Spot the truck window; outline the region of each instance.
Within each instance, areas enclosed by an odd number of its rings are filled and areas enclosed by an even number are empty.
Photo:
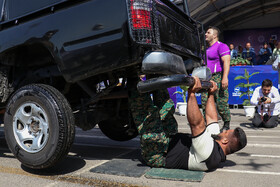
[[[64,0],[8,0],[7,3],[8,9],[7,7],[8,13],[8,19],[13,19],[13,18],[21,16],[45,7],[59,2],[66,1]],[[0,0],[2,1],[4,0]]]

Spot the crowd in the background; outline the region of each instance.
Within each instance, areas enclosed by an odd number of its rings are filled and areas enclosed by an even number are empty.
[[[236,47],[232,44],[229,45],[230,51],[231,59],[235,59],[239,57],[245,59],[247,59],[253,65],[263,65],[269,63],[269,59],[271,61],[277,57],[279,54],[280,56],[280,41],[277,42],[277,40],[271,38],[269,42],[264,42],[263,45],[258,52],[256,52],[250,42],[247,42],[244,48],[242,47],[244,46],[240,45]],[[256,57],[259,56],[259,58]]]

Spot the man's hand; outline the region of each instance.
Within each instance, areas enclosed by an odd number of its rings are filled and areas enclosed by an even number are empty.
[[[223,77],[221,84],[222,82],[222,87],[225,91],[227,89],[228,85],[228,78],[227,77]]]
[[[197,92],[202,88],[200,80],[198,77],[192,77],[195,79],[195,83],[194,86],[190,87],[188,90],[190,91],[188,92],[196,93]]]
[[[271,98],[267,97],[263,96],[265,97],[262,97],[258,98],[258,105],[262,104],[262,103],[266,104],[271,103]],[[266,99],[263,103],[262,100],[261,102],[262,98],[266,98]]]
[[[266,104],[271,103],[271,98],[267,97],[266,98],[265,96],[266,100],[264,103]]]
[[[213,94],[217,91],[218,87],[217,88],[217,83],[211,80],[209,81],[212,83],[212,87],[208,90],[208,94]]]

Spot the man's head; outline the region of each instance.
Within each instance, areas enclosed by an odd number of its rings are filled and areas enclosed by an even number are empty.
[[[270,93],[272,85],[273,85],[271,80],[267,79],[265,79],[262,83],[262,92],[264,96],[266,96]]]
[[[229,47],[231,51],[232,50],[234,49],[234,45],[232,44],[231,43]]]
[[[263,46],[264,49],[267,49],[268,45],[268,43],[266,41]]]
[[[237,128],[224,131],[216,136],[214,136],[215,141],[220,145],[225,152],[226,155],[231,154],[240,150],[246,146],[247,144],[247,138],[245,133],[244,130],[238,127]]]
[[[210,26],[205,34],[205,40],[210,44],[212,44],[220,39],[219,38],[220,31],[217,27],[211,26]]]
[[[245,47],[248,51],[251,47],[251,43],[248,42],[248,44],[247,42]]]

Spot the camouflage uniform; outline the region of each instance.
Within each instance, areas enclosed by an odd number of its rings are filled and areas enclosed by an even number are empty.
[[[217,83],[218,89],[219,90],[215,93],[214,98],[217,105],[217,109],[224,122],[230,122],[231,118],[228,101],[229,97],[228,88],[226,90],[222,89],[222,83],[221,85],[222,75],[222,71],[221,73],[213,74],[212,79],[210,79]],[[205,109],[207,101],[208,95],[208,93],[207,92],[203,92],[202,94],[201,92],[201,101],[204,117],[205,115]]]
[[[153,101],[149,93],[140,94],[136,88],[129,88],[129,105],[133,118],[138,130],[140,137],[141,149],[141,153],[142,157],[147,164],[148,165],[154,167],[165,167],[165,158],[170,141],[169,136],[177,133],[178,126],[176,121],[173,115],[175,111],[174,104],[170,98],[167,90],[161,90],[153,92]]]

